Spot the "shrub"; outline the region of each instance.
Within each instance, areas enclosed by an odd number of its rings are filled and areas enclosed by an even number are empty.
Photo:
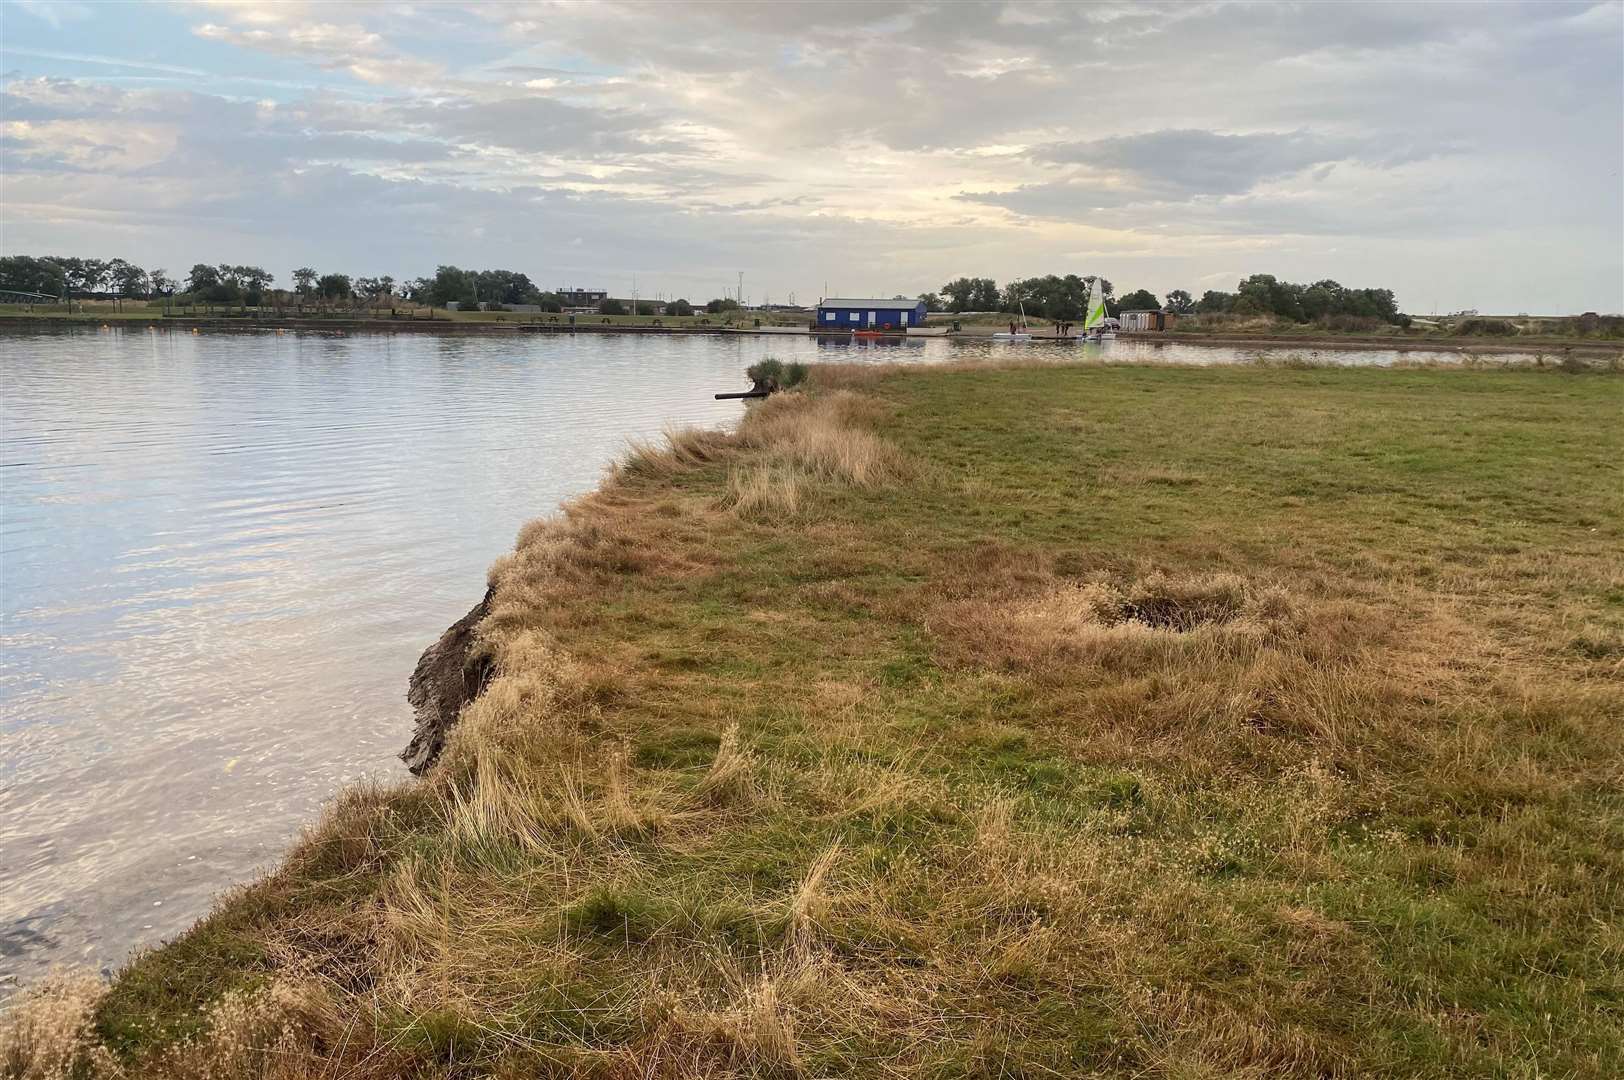
[[[783,386],[784,366],[782,362],[772,357],[767,357],[748,367],[745,374],[754,383],[759,384],[771,380]]]
[[[1375,332],[1383,326],[1383,321],[1375,317],[1345,314],[1323,315],[1319,320],[1319,324],[1326,329],[1337,332]]]
[[[1462,335],[1473,336],[1510,336],[1518,333],[1515,324],[1508,320],[1481,317],[1463,319],[1456,327],[1456,332]]]
[[[810,370],[807,364],[800,362],[793,362],[786,364],[776,358],[768,357],[747,368],[746,375],[753,382],[759,384],[770,379],[781,389],[792,388],[805,382]]]

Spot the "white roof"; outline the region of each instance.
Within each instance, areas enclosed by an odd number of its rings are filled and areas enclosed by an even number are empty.
[[[821,301],[819,307],[868,308],[874,309],[879,308],[895,309],[902,308],[912,309],[917,307],[921,301],[914,299],[875,299],[853,298],[832,298]]]

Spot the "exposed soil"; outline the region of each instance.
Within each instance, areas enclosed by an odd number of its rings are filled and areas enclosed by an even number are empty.
[[[488,588],[484,598],[464,616],[448,628],[421,656],[410,679],[407,698],[415,713],[415,730],[411,741],[399,755],[413,774],[420,775],[433,765],[441,751],[464,706],[477,697],[492,674],[493,660],[488,652],[479,647],[476,630],[488,611],[492,590]]]

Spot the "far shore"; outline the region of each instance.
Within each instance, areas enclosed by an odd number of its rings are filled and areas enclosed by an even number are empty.
[[[451,319],[312,318],[274,317],[246,318],[130,315],[107,313],[79,315],[0,312],[0,328],[31,329],[73,326],[347,334],[354,333],[508,334],[603,334],[812,336],[847,339],[851,332],[815,330],[801,326],[652,325],[641,323],[579,321],[575,324]],[[1624,342],[1608,339],[1538,336],[1493,340],[1462,336],[1399,337],[1388,335],[1335,335],[1118,332],[1117,339],[1137,342],[1235,348],[1303,347],[1308,349],[1389,350],[1400,352],[1456,352],[1466,354],[1569,354],[1615,356],[1624,351]],[[987,339],[1001,328],[993,325],[969,325],[958,331],[928,325],[923,333],[879,335],[879,340],[900,341],[910,338]],[[1076,335],[1061,337],[1034,327],[1032,341],[1078,340]]]

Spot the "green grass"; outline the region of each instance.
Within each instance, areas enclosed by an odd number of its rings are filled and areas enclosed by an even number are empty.
[[[294,1075],[1011,1076],[1613,1076],[1624,1066],[1624,803],[1618,723],[1624,714],[1624,382],[1613,375],[1510,371],[1055,366],[814,370],[814,391],[772,398],[732,437],[686,435],[640,457],[563,520],[529,529],[497,568],[494,612],[483,626],[501,675],[467,713],[446,758],[424,782],[350,796],[274,876],[234,897],[189,935],[134,962],[94,1006],[97,1035],[137,1072]],[[792,510],[747,515],[729,497],[735,474],[766,468],[796,490]],[[234,1065],[223,1046],[259,1046],[285,1040]]]

